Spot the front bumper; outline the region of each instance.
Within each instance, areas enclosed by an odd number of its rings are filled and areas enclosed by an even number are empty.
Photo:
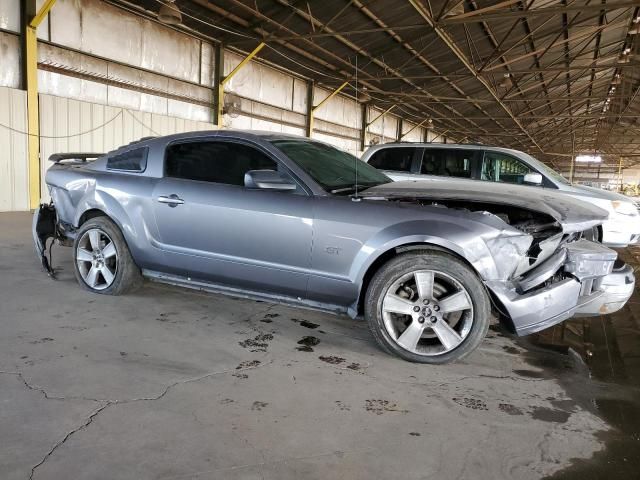
[[[518,335],[527,335],[545,329],[574,316],[592,316],[612,313],[621,309],[632,295],[635,284],[633,269],[619,260],[614,263],[615,257],[607,247],[582,240],[573,246],[565,246],[564,263],[554,274],[562,272],[563,278],[558,281],[550,280],[543,285],[523,293],[519,286],[524,282],[487,282],[487,286],[506,310]]]
[[[619,310],[624,306],[631,296],[635,287],[635,281],[633,269],[630,265],[622,263],[620,267],[614,269],[612,273],[602,278],[599,287],[600,291],[582,299],[575,313],[578,316],[595,316],[613,313]]]

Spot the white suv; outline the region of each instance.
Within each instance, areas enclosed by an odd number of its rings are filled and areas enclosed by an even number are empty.
[[[533,157],[521,151],[483,145],[457,144],[409,143],[389,143],[371,147],[363,155],[362,160],[383,171],[394,180],[446,181],[449,176],[476,182],[481,181],[529,185],[533,188],[543,188],[554,189],[593,204],[609,212],[609,217],[598,231],[588,232],[591,237],[609,246],[622,247],[636,243],[640,240],[640,216],[634,202],[624,195],[595,188],[572,184],[562,176]]]

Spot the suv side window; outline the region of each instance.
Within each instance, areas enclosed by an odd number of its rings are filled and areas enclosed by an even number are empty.
[[[524,184],[524,178],[527,173],[534,172],[531,168],[521,161],[509,155],[497,152],[486,151],[483,157],[480,176],[481,180],[517,184]]]
[[[265,169],[278,170],[278,164],[262,152],[253,147],[239,143],[218,141],[194,141],[190,142],[172,144],[167,147],[165,158],[165,174],[170,177],[209,182],[229,185],[244,186],[244,175],[247,171]]]
[[[368,162],[370,165],[378,169],[383,170],[403,172],[410,172],[412,164],[415,148],[411,147],[399,147],[397,148],[384,148],[377,151],[371,157]]]
[[[463,149],[439,149],[425,148],[422,160],[421,169],[420,173],[429,175],[446,176],[461,178],[471,178],[474,158],[477,157],[477,152],[473,150]]]

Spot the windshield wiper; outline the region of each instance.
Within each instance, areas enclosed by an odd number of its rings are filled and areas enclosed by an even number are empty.
[[[328,192],[332,194],[341,193],[352,191],[356,191],[356,189],[359,191],[365,190],[372,187],[377,186],[383,184],[376,182],[371,182],[367,183],[362,183],[340,186]]]
[[[340,187],[335,189],[330,190],[330,193],[333,194],[351,191],[355,191],[356,188],[360,187],[360,185],[354,185],[356,184],[344,187]]]

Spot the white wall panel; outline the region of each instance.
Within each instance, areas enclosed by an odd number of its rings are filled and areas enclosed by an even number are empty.
[[[21,83],[21,68],[20,63],[21,59],[20,52],[20,37],[16,35],[0,32],[0,86],[15,88],[19,88]]]
[[[299,79],[294,79],[294,90],[293,95],[292,110],[299,113],[306,114],[307,106],[307,82]]]
[[[27,132],[26,101],[26,92],[10,88],[0,87],[0,211],[23,211],[29,209],[28,188],[27,134],[17,132]],[[5,127],[9,127],[17,131],[12,131]]]
[[[260,119],[245,115],[239,115],[236,117],[225,116],[225,127],[237,129],[262,130],[300,135],[304,135],[304,128],[302,127],[298,128],[281,124],[276,120],[271,121],[263,119]]]
[[[358,157],[363,153],[359,150],[359,143],[358,141],[326,134],[327,133],[314,132],[312,138],[316,139],[329,144],[346,151]]]
[[[398,124],[398,118],[390,113],[379,118],[368,127],[368,132],[371,134],[369,138],[380,137],[381,143],[385,143],[396,139]],[[379,116],[382,112],[382,110],[371,108],[368,113],[368,120],[369,122]]]
[[[20,0],[0,0],[0,28],[3,29],[17,32],[21,32],[20,21]]]
[[[214,129],[213,124],[168,116],[97,104],[67,98],[40,94],[40,103],[41,161],[41,173],[44,177],[49,166],[48,158],[51,154],[78,151],[103,153],[145,136],[164,135],[189,131]],[[42,196],[48,201],[48,194],[43,181]],[[24,161],[26,166],[26,152],[24,152]],[[27,191],[25,186],[25,196]]]
[[[315,117],[345,126],[355,128],[359,128],[361,121],[361,116],[360,107],[355,100],[345,96],[340,95],[336,95],[324,103],[316,112]],[[316,87],[314,90],[314,105],[318,105],[323,100],[327,97],[332,91]]]
[[[414,128],[416,124],[408,121],[403,121],[403,134],[402,141],[409,142],[424,142],[424,127],[418,127]],[[410,130],[413,128],[412,132]]]
[[[48,14],[41,22],[37,29],[37,38],[43,40],[50,40],[49,35],[49,19]],[[36,0],[36,11],[39,11],[44,4],[45,0]]]
[[[199,79],[200,67],[200,41],[159,24],[135,15],[126,14],[120,9],[98,0],[65,0],[57,2],[50,14],[52,42],[103,57],[197,83]]]
[[[287,75],[267,66],[261,65],[255,62],[249,62],[225,84],[225,91],[234,92],[242,96],[264,103],[288,109],[292,108],[294,96],[294,80],[292,76]],[[225,51],[224,66],[225,76],[229,73],[239,64],[243,57],[231,52]]]

